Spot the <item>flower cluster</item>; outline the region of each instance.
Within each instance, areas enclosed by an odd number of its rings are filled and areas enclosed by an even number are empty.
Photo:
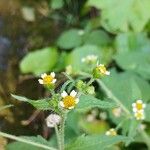
[[[80,60],[84,63],[91,64],[96,63],[98,57],[95,55],[89,55],[85,57]]]
[[[108,131],[106,131],[105,135],[110,136],[116,136],[117,134],[116,130],[113,128],[109,129]]]
[[[146,104],[144,104],[142,100],[137,100],[136,102],[132,104],[132,106],[135,118],[138,120],[143,120],[145,118],[144,111],[144,110],[146,106]]]
[[[108,72],[105,66],[103,65],[105,64],[96,64],[98,65],[94,68],[93,72],[93,76],[94,78],[98,78],[102,77],[106,75],[110,75],[110,74],[109,70]]]

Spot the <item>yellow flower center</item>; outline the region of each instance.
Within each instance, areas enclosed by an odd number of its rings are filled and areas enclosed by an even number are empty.
[[[116,136],[117,134],[115,130],[110,130],[110,135],[112,136]]]
[[[136,114],[136,118],[137,118],[141,119],[143,116],[143,114],[139,112]]]
[[[136,108],[139,110],[143,109],[143,104],[141,103],[136,103]]]
[[[43,78],[43,83],[46,84],[51,84],[51,82],[52,82],[54,78],[50,75],[47,75],[47,76]]]
[[[106,72],[107,71],[105,66],[103,65],[101,66],[97,66],[97,69],[101,72],[99,73],[105,74]]]
[[[64,107],[67,108],[68,108],[76,105],[75,100],[75,98],[71,96],[67,96],[63,99]]]

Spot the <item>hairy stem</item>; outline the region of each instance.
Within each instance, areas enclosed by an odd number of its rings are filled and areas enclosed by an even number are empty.
[[[57,140],[58,145],[58,149],[61,150],[61,139],[60,134],[58,128],[57,124],[56,126],[55,124],[55,129]]]
[[[16,136],[1,132],[0,131],[0,136],[1,136],[11,139],[21,142],[28,144],[33,145],[37,147],[38,147],[49,150],[58,150],[56,149],[51,147],[38,143],[24,139]]]
[[[62,121],[60,125],[60,129],[61,139],[61,150],[64,150],[65,146],[65,123],[67,115],[67,112],[64,112],[62,116]]]

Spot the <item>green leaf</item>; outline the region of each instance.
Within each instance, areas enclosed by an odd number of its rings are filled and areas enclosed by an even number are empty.
[[[1,106],[0,108],[0,112],[1,111],[8,108],[12,107],[13,105],[10,104],[10,105]]]
[[[51,0],[51,8],[54,9],[59,9],[63,7],[64,3],[64,1],[62,0]]]
[[[149,51],[150,43],[150,41],[147,36],[146,33],[135,33],[130,32],[126,33],[122,33],[118,35],[117,36],[115,41],[115,45],[117,50],[117,53],[121,53],[135,51]]]
[[[6,146],[6,150],[14,150],[18,149],[19,150],[19,149],[24,150],[43,150],[45,149],[41,148],[35,146],[20,142],[13,142],[11,143]],[[41,144],[49,146],[52,146],[48,143],[50,142],[47,142],[44,138],[39,135],[37,137],[33,136],[23,136],[19,137],[22,138],[28,141],[30,141]]]
[[[72,66],[73,68],[73,70],[78,71],[85,70],[89,70],[89,69],[91,70],[88,64],[88,67],[87,64],[86,64],[82,62],[82,58],[83,58],[89,55],[96,55],[100,61],[100,62],[104,61],[100,58],[102,58],[101,50],[102,49],[98,47],[93,45],[85,45],[81,47],[79,47],[74,49],[68,57],[67,64]]]
[[[103,150],[110,147],[111,146],[120,142],[124,142],[128,140],[128,138],[123,136],[110,136],[100,135],[102,136],[97,135],[89,136],[83,136],[85,135],[81,136],[74,141],[68,145],[67,146],[65,150],[93,150],[91,149],[95,150],[99,150],[99,149]]]
[[[103,101],[94,97],[90,95],[81,95],[80,98],[80,100],[76,108],[78,111],[86,111],[92,108],[96,107],[104,109],[115,108],[117,105],[116,104],[111,102]]]
[[[107,95],[107,96],[115,101],[117,100],[119,105],[125,107],[131,114],[132,112],[132,103],[136,101],[137,99],[141,99],[145,102],[149,100],[150,98],[150,86],[145,80],[134,74],[130,72],[118,73],[112,69],[110,77],[104,78],[100,81],[100,80],[98,81],[100,85]]]
[[[32,52],[28,53],[23,59],[20,64],[20,68],[23,73],[33,73],[38,75],[39,74],[50,71],[53,68],[57,61],[58,55],[57,50],[54,48],[48,47],[46,48]]]
[[[148,79],[150,79],[150,51],[148,52],[142,52],[139,51],[135,52],[128,52],[119,54],[115,56],[115,59],[118,65],[125,70],[130,70],[135,72],[139,74],[145,78]]]
[[[69,49],[74,48],[80,45],[81,45],[82,41],[82,35],[80,35],[80,30],[78,29],[69,29],[71,30],[64,31],[60,36],[58,39],[57,44],[60,48],[67,49]]]
[[[100,46],[106,46],[110,44],[111,40],[107,33],[101,30],[94,30],[94,31],[87,33],[84,38],[84,43],[87,44],[95,45]]]
[[[46,99],[34,100],[29,99],[25,97],[14,95],[12,93],[12,97],[20,101],[27,102],[34,106],[36,108],[40,110],[49,110],[53,108],[51,107],[52,105],[50,101],[50,99]]]
[[[150,18],[150,12],[149,14],[150,6],[150,1],[148,0],[142,0],[144,1],[136,0],[128,0],[124,1],[116,0],[93,0],[89,0],[88,3],[89,6],[93,6],[97,8],[101,9],[101,20],[100,20],[103,26],[104,27],[108,30],[113,32],[116,31],[122,31],[126,32],[126,31],[130,30],[131,27],[134,31],[138,32],[142,31],[145,26],[148,22]]]

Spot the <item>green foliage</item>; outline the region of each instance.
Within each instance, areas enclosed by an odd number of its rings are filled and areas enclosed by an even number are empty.
[[[104,0],[89,0],[88,3],[89,6],[93,6],[101,10],[102,10],[102,17],[100,21],[102,22],[103,27],[105,27],[105,29],[111,32],[112,31],[123,31],[125,32],[130,30],[130,26],[133,31],[138,32],[142,31],[145,26],[148,22],[150,18],[150,12],[149,14],[150,5],[150,1],[148,0],[143,0],[142,2],[139,0],[128,0],[124,1],[116,0],[112,0],[108,1]]]
[[[57,61],[58,55],[57,50],[55,48],[47,47],[48,48],[43,48],[43,49],[32,52],[31,52],[25,56],[23,60],[21,61],[20,68],[23,73],[32,73],[37,74],[37,75],[42,73],[45,72],[49,71],[53,68]]]
[[[62,0],[51,0],[51,8],[54,9],[59,9],[63,7],[64,3],[64,1]]]
[[[18,149],[27,150],[44,150],[44,148],[42,148],[26,144],[27,143],[17,142],[13,142],[11,143],[6,146],[6,150],[14,150]],[[51,146],[48,141],[47,141],[42,137],[38,135],[37,137],[33,136],[28,137],[30,136],[22,136],[21,138],[25,139],[25,140],[41,144],[49,146]]]
[[[104,109],[116,108],[114,107],[118,106],[114,103],[100,100],[92,96],[88,95],[81,95],[80,97],[80,101],[76,108],[78,111],[83,111],[81,112],[86,111],[92,109],[90,108],[98,107]]]
[[[115,45],[117,50],[117,53],[121,53],[135,51],[143,51],[141,52],[145,51],[145,52],[147,51],[148,53],[150,45],[150,41],[147,36],[146,33],[137,33],[127,32],[129,33],[124,33],[118,34],[115,41]]]
[[[115,59],[118,65],[125,70],[130,70],[136,72],[142,76],[147,79],[150,79],[150,52],[129,52],[125,53],[119,54],[115,56]]]
[[[46,99],[36,100],[32,100],[25,97],[14,95],[12,93],[12,97],[20,101],[27,102],[34,106],[36,108],[42,110],[48,110],[53,109],[52,106],[52,101],[51,103],[50,99]]]
[[[63,32],[61,36],[59,38],[57,42],[57,44],[60,48],[65,49],[69,49],[74,48],[78,46],[82,43],[82,35],[80,35],[80,30],[78,29],[70,29],[70,30]]]
[[[99,149],[103,150],[110,147],[111,146],[120,142],[124,142],[128,140],[128,138],[123,136],[118,136],[112,137],[106,136],[100,135],[102,136],[97,135],[89,136],[85,136],[83,135],[81,136],[74,141],[68,145],[67,144],[66,150],[92,150],[90,149],[99,150]]]

